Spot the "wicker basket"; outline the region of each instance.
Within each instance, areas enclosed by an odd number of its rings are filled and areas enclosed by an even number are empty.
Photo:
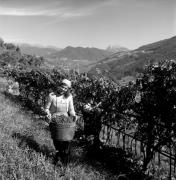
[[[51,122],[50,125],[50,129],[52,138],[56,139],[60,141],[71,141],[73,139],[75,132],[76,123],[75,122],[69,123],[65,123]]]

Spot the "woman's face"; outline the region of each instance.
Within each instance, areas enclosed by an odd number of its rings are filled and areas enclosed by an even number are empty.
[[[57,92],[60,94],[63,94],[68,91],[69,88],[68,87],[66,84],[61,84],[61,86],[57,88]]]

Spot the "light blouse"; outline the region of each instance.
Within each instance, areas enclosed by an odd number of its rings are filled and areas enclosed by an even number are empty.
[[[55,114],[63,114],[67,116],[69,112],[69,115],[75,116],[76,115],[73,103],[73,98],[71,94],[70,96],[66,98],[62,95],[61,96],[57,96],[53,93],[50,93],[47,101],[45,107],[45,111],[46,113],[51,115],[52,117]]]

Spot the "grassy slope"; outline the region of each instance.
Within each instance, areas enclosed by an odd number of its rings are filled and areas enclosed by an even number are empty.
[[[52,163],[52,156],[54,149],[50,135],[42,121],[33,116],[29,112],[25,112],[20,106],[8,99],[2,94],[0,94],[0,179],[30,179],[28,180],[37,179],[69,179],[70,176],[77,180],[82,179],[112,179],[116,179],[105,172],[101,172],[93,168],[85,163],[81,162],[78,154],[76,157],[77,150],[76,150],[73,158],[76,158],[66,167],[55,167]]]

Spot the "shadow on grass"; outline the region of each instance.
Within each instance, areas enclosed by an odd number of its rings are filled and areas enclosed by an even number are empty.
[[[115,175],[124,174],[131,180],[143,180],[147,177],[146,176],[142,171],[142,169],[138,162],[138,161],[137,157],[136,160],[134,156],[132,153],[125,151],[121,148],[105,146],[106,145],[102,145],[99,149],[95,149],[93,146],[88,148],[87,151],[85,158],[86,163],[92,166],[93,168],[98,169],[103,169],[110,173]]]
[[[39,153],[41,153],[47,157],[48,158],[52,158],[53,156],[54,151],[51,149],[50,149],[45,145],[41,145],[38,143],[36,141],[33,135],[27,136],[28,135],[23,135],[17,132],[14,132],[12,135],[12,137],[19,140],[19,144],[17,145],[21,148],[25,148],[28,147]]]
[[[105,171],[109,174],[109,178],[107,179],[112,179],[113,175],[126,174],[129,179],[132,180],[143,180],[144,178],[144,174],[142,173],[140,168],[135,161],[131,161],[131,155],[127,153],[120,148],[112,148],[105,146],[100,149],[96,151],[95,149],[89,149],[88,150],[86,146],[82,147],[81,148],[80,143],[75,140],[72,143],[71,154],[69,163],[81,163],[86,164],[92,167],[98,171],[100,172]],[[18,140],[19,140],[19,142],[18,146],[23,149],[24,148],[28,147],[38,153],[41,153],[47,157],[53,160],[54,155],[54,151],[50,149],[45,145],[40,145],[40,144],[36,142],[35,137],[32,135],[29,136],[16,132],[14,133],[13,133],[12,137]]]

